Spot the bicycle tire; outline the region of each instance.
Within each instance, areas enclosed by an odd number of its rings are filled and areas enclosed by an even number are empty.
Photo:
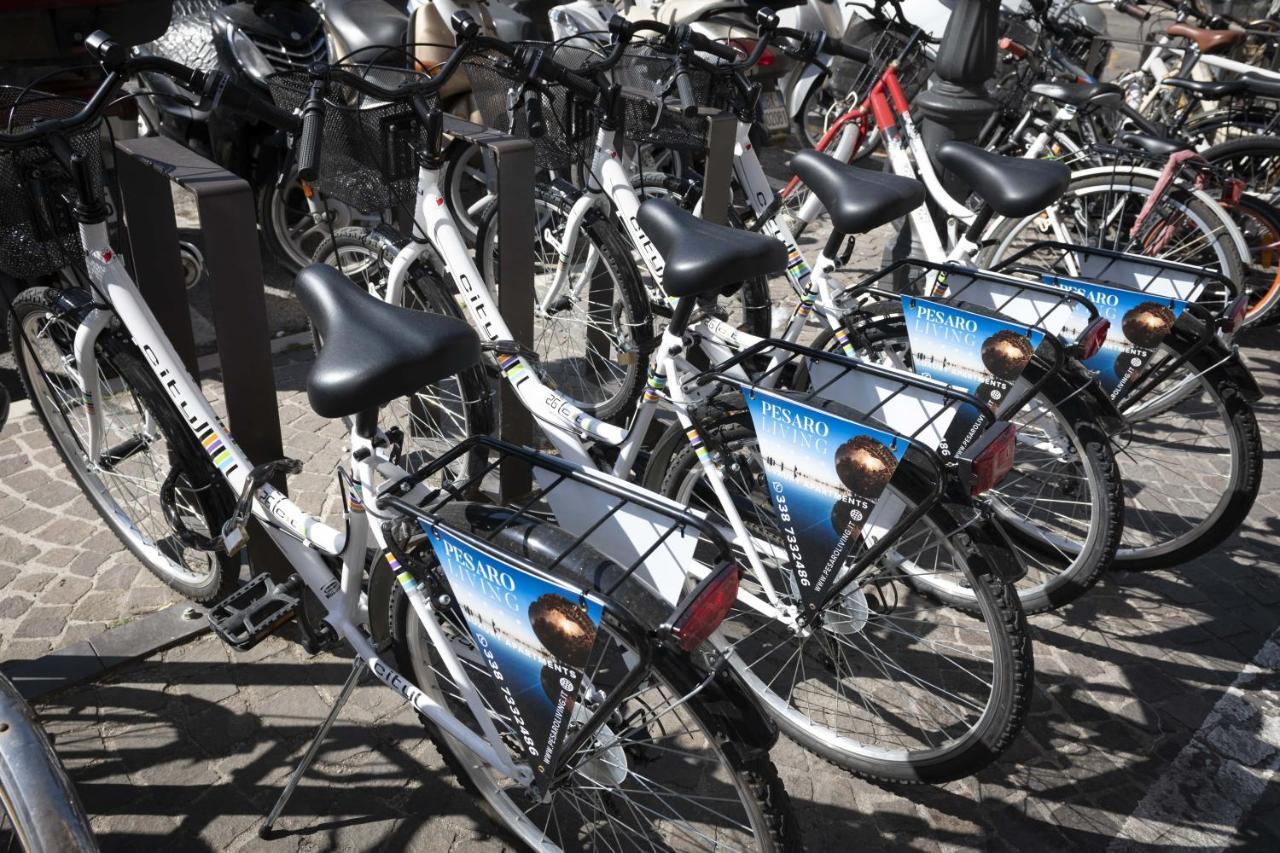
[[[9,325],[17,369],[24,389],[48,437],[89,502],[126,547],[154,575],[188,599],[202,604],[217,601],[229,594],[238,579],[240,561],[223,553],[207,555],[207,566],[201,574],[178,565],[173,556],[201,553],[182,545],[160,509],[160,490],[163,480],[152,464],[155,508],[160,519],[147,518],[145,533],[141,521],[128,513],[100,475],[87,467],[76,430],[65,410],[52,398],[53,380],[44,369],[34,375],[28,342],[37,332],[32,322],[41,318],[64,317],[69,299],[87,307],[92,301],[85,291],[38,287],[23,291],[12,303]],[[174,494],[186,498],[186,521],[199,522],[204,535],[217,535],[234,508],[233,494],[142,357],[128,342],[109,329],[102,333],[94,350],[98,360],[121,390],[101,400],[106,425],[114,401],[126,392],[138,416],[148,415],[158,428],[166,450],[165,471],[176,473]],[[135,447],[129,461],[150,450],[159,440],[145,433],[131,434],[107,446]],[[119,473],[110,480],[119,484],[142,478]],[[58,350],[65,353],[70,347],[51,341]],[[129,442],[136,440],[143,442],[141,449]],[[138,428],[146,429],[145,417]]]
[[[1175,547],[1167,544],[1146,548],[1133,547],[1134,531],[1141,527],[1147,530],[1150,526],[1141,523],[1139,495],[1145,491],[1144,501],[1152,491],[1136,481],[1131,451],[1119,444],[1125,437],[1118,437],[1117,463],[1126,489],[1126,533],[1117,552],[1115,566],[1130,570],[1144,570],[1174,567],[1209,552],[1235,532],[1245,520],[1255,501],[1261,484],[1264,450],[1257,421],[1251,405],[1231,379],[1216,365],[1221,356],[1211,351],[1202,351],[1192,356],[1190,366],[1197,376],[1202,395],[1207,396],[1224,428],[1230,452],[1230,473],[1213,510],[1191,538]],[[1199,457],[1184,458],[1171,489],[1181,494],[1196,473],[1186,467]],[[1208,409],[1190,411],[1182,417],[1185,422],[1207,423]],[[1190,405],[1190,394],[1180,394],[1173,407]],[[1133,405],[1121,408],[1121,413],[1132,419],[1135,413]],[[1194,442],[1201,456],[1205,452],[1201,442]],[[1165,444],[1159,438],[1150,442],[1157,447]],[[1168,513],[1160,510],[1158,517],[1167,517]]]
[[[1026,718],[1033,678],[1033,656],[1024,614],[1013,591],[996,569],[1012,560],[1003,543],[982,525],[961,526],[946,505],[938,504],[906,536],[924,529],[941,531],[936,544],[962,563],[960,569],[974,589],[977,617],[941,602],[938,610],[954,621],[936,632],[962,638],[965,631],[986,634],[991,643],[991,683],[979,719],[949,746],[914,749],[901,745],[891,750],[886,739],[867,745],[842,732],[839,723],[816,722],[770,685],[789,682],[785,674],[757,674],[754,667],[767,665],[766,659],[776,651],[788,662],[801,659],[806,645],[824,640],[835,631],[815,631],[802,641],[758,639],[746,654],[754,655],[760,647],[768,647],[749,667],[735,650],[728,660],[783,732],[828,762],[869,779],[900,783],[941,783],[969,776],[993,762],[1015,739]],[[701,474],[696,452],[687,441],[663,441],[670,454],[654,453],[646,471],[646,486],[684,503],[692,503],[686,484]],[[732,405],[698,426],[705,443],[738,464],[737,449],[755,442],[755,433],[746,414]],[[886,705],[907,692],[897,681],[884,694],[872,695],[878,677],[895,668],[917,683],[924,683],[899,665],[881,664],[879,676],[869,672],[854,679],[857,699],[819,698],[820,713],[829,715],[828,702],[843,704],[842,717],[852,720],[865,707]],[[908,710],[890,710],[889,719],[871,723],[871,738],[906,737]],[[750,639],[767,636],[744,620],[745,607],[738,606],[724,625],[742,624]],[[898,488],[906,499],[928,493],[929,484],[909,480]],[[949,656],[916,651],[911,661],[959,658],[959,646],[948,643]],[[714,639],[723,653],[738,648],[723,626]],[[853,605],[846,602],[863,593],[860,588],[839,599],[837,617]],[[959,667],[971,673],[986,671],[987,663],[968,660]],[[946,687],[930,685],[942,695],[965,689],[949,681]],[[858,636],[872,636],[864,627],[873,622],[868,604]],[[818,663],[822,686],[835,673]],[[816,660],[829,653],[811,649],[803,654]],[[916,734],[917,742],[934,744],[936,739]],[[936,710],[917,716],[917,721],[934,716]],[[808,675],[805,690],[817,691]],[[841,651],[839,664],[849,665],[848,657]],[[885,658],[884,649],[873,649],[874,654]],[[896,625],[891,635],[907,632]],[[923,609],[910,608],[908,614],[919,614]]]
[[[564,323],[555,322],[555,315],[540,316],[536,308],[533,348],[538,357],[535,369],[550,384],[582,410],[605,422],[620,423],[632,414],[647,377],[648,355],[654,343],[653,322],[647,295],[623,237],[607,218],[592,210],[582,220],[582,234],[598,254],[611,278],[613,302],[608,306],[609,317],[603,318],[589,297],[584,303],[587,319],[578,325],[572,316]],[[497,265],[496,226],[498,205],[493,201],[477,218],[476,254],[480,273],[491,287],[495,281]],[[535,216],[566,217],[575,199],[566,188],[537,182],[534,192]],[[535,236],[535,302],[540,302],[539,269],[551,274],[560,260],[559,250],[547,237],[552,230],[541,226]],[[589,339],[593,331],[604,338],[604,347],[618,353],[616,360],[601,352]],[[572,353],[578,336],[589,350],[580,356]],[[584,368],[606,378],[606,383],[598,383],[584,373]],[[565,307],[572,312],[574,300],[564,297]],[[601,371],[611,363],[620,369]],[[584,336],[580,326],[593,326]],[[584,245],[580,238],[577,249],[582,252]],[[543,322],[541,334],[536,324]]]
[[[1244,193],[1235,203],[1223,205],[1240,228],[1250,249],[1250,262],[1246,270],[1243,288],[1251,296],[1244,325],[1275,323],[1280,316],[1276,306],[1280,306],[1280,209],[1258,198]]]
[[[0,722],[3,726],[3,738],[0,742],[0,842],[9,851],[14,840],[18,843],[18,849],[30,853],[93,853],[99,849],[89,822],[75,788],[30,707],[7,677],[0,674]],[[6,832],[5,822],[13,828]]]
[[[1270,203],[1280,202],[1280,138],[1273,136],[1252,136],[1230,140],[1207,148],[1200,153],[1204,159],[1232,177],[1245,181],[1245,189],[1252,195]]]
[[[803,850],[799,825],[791,811],[790,799],[763,744],[749,745],[742,731],[742,708],[727,707],[722,699],[696,694],[684,705],[701,726],[713,735],[709,744],[747,812],[759,850],[798,853]],[[441,509],[440,518],[456,528],[480,535],[499,549],[547,569],[577,585],[590,589],[606,578],[615,578],[624,571],[588,545],[575,545],[578,538],[553,525],[523,516],[517,518],[512,510],[479,504],[453,503]],[[501,793],[469,753],[424,718],[424,727],[448,766],[467,790],[478,797],[486,813],[528,849],[549,849],[547,837],[525,813],[530,807],[526,801],[515,802]],[[422,630],[410,631],[412,611],[400,586],[393,588],[390,608],[393,649],[401,672],[442,703],[449,701],[441,692],[432,664],[434,657]],[[659,625],[670,609],[637,582],[627,582],[615,590],[616,601],[643,624]],[[689,686],[689,674],[676,657],[660,652],[653,659],[657,680],[684,695]],[[646,776],[654,774],[653,765],[646,765]],[[610,797],[627,799],[611,790]],[[690,750],[690,766],[697,756]],[[560,829],[559,820],[547,823]]]

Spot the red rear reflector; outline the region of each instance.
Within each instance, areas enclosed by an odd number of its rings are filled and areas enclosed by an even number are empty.
[[[1001,431],[985,443],[981,450],[972,460],[970,465],[971,477],[970,495],[977,496],[997,486],[1005,477],[1013,467],[1016,442],[1016,428],[1012,423],[1006,423]]]
[[[766,68],[771,66],[775,63],[776,57],[774,51],[770,48],[766,48],[762,53],[758,63],[758,67]]]
[[[681,649],[690,653],[699,647],[716,629],[726,617],[737,598],[739,583],[739,567],[733,564],[728,564],[721,569],[704,579],[694,591],[688,603],[671,624],[671,631]]]
[[[1109,333],[1110,321],[1105,318],[1097,317],[1088,324],[1077,342],[1077,346],[1081,360],[1086,360],[1097,354],[1101,349]]]

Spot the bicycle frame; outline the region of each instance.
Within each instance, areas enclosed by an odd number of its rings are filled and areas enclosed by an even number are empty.
[[[269,484],[262,487],[253,505],[253,515],[326,610],[325,620],[347,641],[375,675],[432,722],[471,750],[482,761],[525,785],[533,778],[528,766],[514,764],[463,665],[443,635],[429,599],[412,579],[401,581],[410,603],[441,655],[484,735],[478,735],[446,708],[421,691],[383,659],[361,626],[368,623],[368,603],[362,592],[367,548],[374,544],[379,554],[390,553],[381,528],[367,519],[364,496],[380,495],[379,483],[399,482],[410,475],[389,460],[386,449],[354,431],[350,434],[353,487],[345,502],[346,531],[338,531],[306,512]],[[252,465],[224,427],[171,346],[120,259],[110,248],[106,223],[92,223],[80,226],[90,280],[111,307],[92,308],[78,329],[75,339],[76,366],[89,427],[90,459],[100,458],[103,431],[98,368],[93,354],[95,342],[115,312],[227,485],[238,495],[249,485]],[[430,493],[419,484],[399,498],[424,502]],[[341,562],[340,578],[335,579],[332,565]]]

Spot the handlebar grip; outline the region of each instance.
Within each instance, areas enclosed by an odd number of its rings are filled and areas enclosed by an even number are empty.
[[[1132,3],[1127,0],[1115,0],[1114,6],[1117,10],[1126,15],[1139,21],[1145,22],[1152,16],[1149,10],[1139,8],[1136,4]]]
[[[698,104],[694,93],[692,84],[685,69],[681,68],[676,71],[675,85],[679,102],[679,112],[686,117],[692,117],[696,115],[698,110]]]
[[[313,181],[318,178],[325,110],[323,99],[324,95],[324,81],[317,81],[312,84],[311,91],[302,109],[301,131],[298,139],[296,164],[299,179],[306,181]]]
[[[840,57],[865,64],[870,64],[872,60],[872,53],[864,48],[847,44],[835,38],[829,38],[824,46],[824,50]]]
[[[700,33],[689,30],[685,35],[687,45],[700,52],[708,53],[727,62],[733,62],[739,59],[738,51],[729,45],[715,41]]]

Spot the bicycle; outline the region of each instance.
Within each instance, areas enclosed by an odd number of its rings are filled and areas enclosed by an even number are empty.
[[[418,147],[416,231],[429,239],[403,245],[376,287],[393,304],[402,297],[406,273],[418,257],[437,253],[447,274],[447,299],[456,296],[523,404],[563,458],[626,478],[634,469],[659,407],[673,411],[719,500],[716,527],[731,544],[746,574],[733,611],[763,621],[790,646],[847,641],[819,624],[848,621],[843,600],[865,601],[860,587],[881,583],[900,596],[881,600],[849,637],[862,648],[848,650],[835,689],[810,678],[793,690],[791,680],[777,685],[740,651],[741,636],[718,631],[711,641],[785,731],[843,766],[882,778],[939,781],[965,774],[992,760],[1012,739],[1024,715],[1032,663],[1021,613],[998,573],[1004,562],[1004,545],[972,521],[962,537],[934,537],[928,548],[907,541],[889,564],[880,561],[918,518],[934,518],[934,527],[950,531],[963,527],[942,503],[944,482],[964,491],[985,489],[1002,477],[1004,442],[974,449],[981,487],[965,482],[922,443],[866,424],[858,415],[828,400],[817,415],[827,428],[872,435],[903,452],[894,463],[895,477],[871,538],[848,536],[837,551],[839,576],[827,575],[811,598],[787,552],[747,526],[695,419],[696,384],[723,389],[723,380],[687,362],[683,338],[699,300],[763,271],[781,270],[787,261],[775,239],[708,224],[660,200],[638,201],[632,214],[653,255],[665,262],[663,287],[673,302],[641,400],[625,429],[590,415],[543,382],[527,353],[515,345],[495,304],[440,197],[432,144]],[[460,53],[486,52],[485,65],[507,62],[512,77],[539,87],[557,84],[588,103],[610,92],[590,66],[567,69],[538,45],[513,45],[477,36],[466,17],[455,19]],[[920,594],[903,568],[926,558],[940,575],[973,589],[983,620],[974,620]],[[612,147],[606,109],[592,161],[607,183],[631,184]],[[813,408],[814,403],[766,388],[754,388],[739,382],[738,399],[772,400],[789,409]],[[967,650],[938,649],[930,638],[936,624],[972,637]],[[341,75],[342,84],[382,104],[399,97],[374,83]],[[890,629],[896,608],[910,608],[919,627]],[[835,704],[819,709],[799,690],[826,692]],[[850,697],[854,685],[876,699],[869,708]],[[921,660],[931,661],[927,677],[907,670]],[[682,235],[694,235],[698,244],[672,245]],[[883,661],[902,656],[903,664],[886,671]],[[896,741],[892,752],[885,753],[885,730]],[[621,42],[604,61],[622,56]],[[821,519],[826,530],[833,524],[829,513]],[[350,102],[339,91],[336,103]],[[321,79],[331,72],[313,69]]]
[[[454,318],[393,307],[359,289],[333,268],[311,266],[298,275],[297,292],[323,341],[307,380],[308,399],[317,414],[349,422],[350,457],[337,479],[345,527],[340,530],[304,512],[268,482],[274,475],[299,470],[291,459],[253,465],[237,446],[180,362],[111,245],[97,180],[97,122],[124,78],[143,69],[166,74],[191,92],[300,136],[304,156],[317,141],[314,111],[300,120],[217,76],[154,58],[129,59],[126,49],[98,31],[85,44],[108,75],[87,104],[54,111],[43,95],[34,105],[10,100],[8,130],[0,135],[0,158],[23,179],[19,187],[56,190],[44,203],[67,197],[58,229],[39,243],[3,241],[0,266],[63,264],[79,243],[87,288],[81,293],[42,290],[12,306],[20,372],[44,426],[96,506],[103,502],[85,478],[129,458],[160,456],[151,462],[202,494],[226,497],[203,532],[187,526],[171,491],[164,499],[171,535],[195,551],[234,555],[243,548],[250,518],[280,550],[295,574],[279,585],[261,573],[210,608],[210,621],[222,640],[247,649],[295,618],[323,649],[346,643],[356,658],[344,695],[366,668],[416,710],[450,766],[521,843],[531,847],[577,847],[598,835],[647,838],[652,845],[800,850],[797,828],[767,752],[777,734],[730,672],[703,668],[693,654],[723,618],[738,582],[739,569],[730,559],[714,560],[693,585],[678,559],[697,544],[729,556],[728,546],[705,521],[626,484],[519,447],[477,437],[416,472],[399,466],[401,435],[378,429],[378,407],[421,386],[478,365],[482,352],[474,330]],[[465,481],[450,476],[451,464],[481,446],[497,461],[523,461],[544,484],[528,503],[502,509],[475,500],[490,468]],[[132,443],[103,449],[103,402],[125,393],[148,406]],[[547,519],[585,500],[604,509],[590,531],[570,535]],[[318,736],[263,828],[269,827],[320,744]],[[32,361],[36,340],[61,354],[46,370]],[[429,97],[440,83],[426,80],[403,93],[410,99]],[[209,582],[205,598],[235,582],[229,571]],[[325,614],[312,622],[300,604],[311,596]],[[101,378],[101,362],[136,366]],[[31,213],[23,192],[5,208]],[[633,534],[630,539],[607,535],[619,525]],[[76,397],[52,397],[53,384]]]

